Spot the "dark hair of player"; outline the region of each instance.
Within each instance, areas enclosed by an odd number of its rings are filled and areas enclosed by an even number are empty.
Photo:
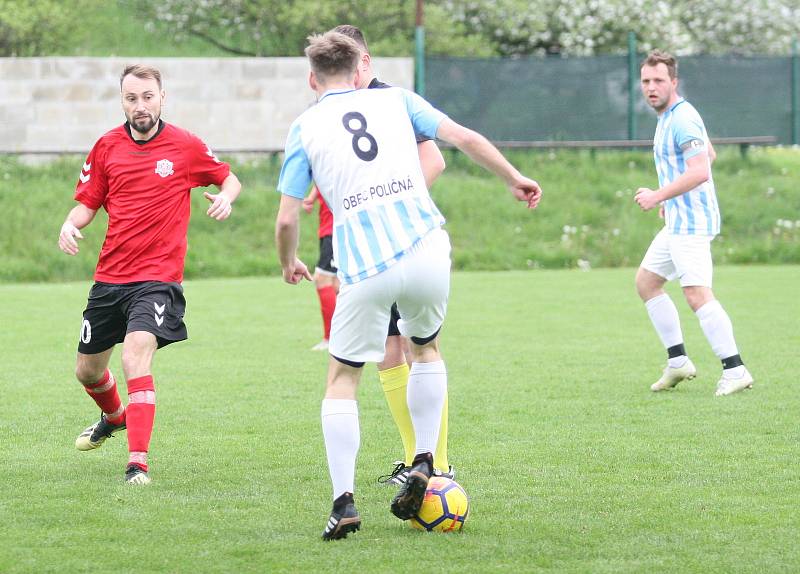
[[[654,67],[661,63],[665,64],[668,70],[669,76],[672,80],[677,77],[678,69],[678,65],[675,57],[668,53],[653,49],[641,63],[640,69],[645,66]]]
[[[340,33],[354,40],[364,52],[369,52],[366,41],[362,32],[358,27],[347,24],[336,26],[332,31]]]

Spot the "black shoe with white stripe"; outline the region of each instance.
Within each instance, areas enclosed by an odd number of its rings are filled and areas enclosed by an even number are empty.
[[[338,497],[334,502],[333,509],[321,538],[326,541],[346,538],[348,533],[354,532],[360,529],[361,523],[360,517],[355,507],[352,493],[347,492]]]
[[[394,515],[402,520],[407,520],[417,515],[423,501],[429,480],[433,473],[433,458],[431,453],[421,453],[416,456],[409,471],[407,480],[401,487],[391,504],[391,511]]]
[[[101,417],[99,421],[85,429],[76,440],[75,444],[77,449],[84,451],[99,448],[108,437],[113,437],[112,433],[126,428],[125,421],[118,425],[114,425],[108,421],[105,414],[101,412]]]
[[[411,467],[405,465],[405,461],[394,461],[394,468],[389,474],[378,477],[378,482],[385,485],[401,485],[405,483],[408,477],[408,473]]]

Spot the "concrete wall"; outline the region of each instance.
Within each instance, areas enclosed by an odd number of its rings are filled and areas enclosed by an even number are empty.
[[[290,123],[315,100],[315,96],[307,85],[308,65],[304,58],[153,58],[140,60],[128,58],[0,58],[0,152],[65,152],[86,153],[103,133],[124,122],[119,90],[119,75],[126,64],[140,62],[155,66],[161,70],[167,96],[162,118],[193,132],[216,151],[282,150]],[[409,58],[374,59],[374,68],[379,78],[391,84],[408,88],[413,88],[413,61]]]

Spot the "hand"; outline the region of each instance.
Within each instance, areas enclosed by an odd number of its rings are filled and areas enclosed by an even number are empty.
[[[660,198],[658,192],[648,188],[638,188],[635,195],[634,200],[641,208],[642,210],[647,211],[660,204]]]
[[[315,201],[313,198],[306,197],[302,202],[302,208],[303,208],[305,212],[310,214],[313,210]]]
[[[540,201],[542,195],[542,191],[537,181],[521,176],[518,180],[514,181],[510,186],[511,193],[520,201],[526,201],[528,209],[535,209]]]
[[[313,278],[306,265],[299,259],[295,258],[293,265],[283,267],[283,277],[286,282],[293,285],[300,283],[304,278],[312,282]]]
[[[75,256],[79,251],[78,244],[76,239],[84,239],[78,228],[67,219],[62,226],[59,237],[58,246],[64,253]]]
[[[664,206],[662,205],[660,205],[659,210],[659,217],[662,219],[666,218],[665,217],[665,213]]]
[[[212,203],[207,211],[207,215],[219,221],[227,219],[230,215],[232,211],[232,206],[230,201],[227,196],[221,193],[219,194],[212,194],[204,191],[204,197]]]

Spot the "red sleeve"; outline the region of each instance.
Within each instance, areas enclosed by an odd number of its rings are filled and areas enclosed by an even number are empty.
[[[230,173],[230,168],[229,164],[222,162],[214,155],[212,151],[202,140],[195,136],[190,134],[189,139],[189,179],[190,187],[205,187],[211,184],[220,185],[227,178]]]
[[[90,209],[97,210],[103,205],[108,191],[108,185],[104,167],[106,150],[102,139],[97,141],[87,157],[81,169],[74,196],[75,199]]]

